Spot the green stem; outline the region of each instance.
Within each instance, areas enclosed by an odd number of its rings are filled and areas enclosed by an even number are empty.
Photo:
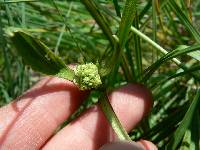
[[[138,35],[139,36],[144,40],[150,44],[155,48],[161,52],[161,53],[166,54],[169,52],[163,48],[155,42],[152,40],[147,36],[135,28],[136,27],[131,26],[131,31]],[[174,61],[172,62],[174,62],[178,65],[179,65],[182,63],[176,58],[171,59]]]
[[[122,140],[131,140],[131,139],[126,131],[121,124],[114,111],[110,103],[109,102],[108,98],[106,93],[105,92],[103,93],[102,94],[100,98],[99,103],[103,112],[106,116],[106,117],[110,123],[110,124],[121,141]]]
[[[137,69],[136,68],[137,72],[137,79],[140,79],[142,75],[143,71],[142,66],[142,53],[141,48],[140,37],[138,35],[134,34],[134,36],[133,34],[134,38],[135,44],[134,42],[135,48],[135,61]],[[134,23],[135,28],[139,29],[139,19],[138,14],[136,11],[135,19],[133,25]]]

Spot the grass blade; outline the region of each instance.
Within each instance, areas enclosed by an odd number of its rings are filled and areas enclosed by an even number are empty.
[[[116,36],[115,40],[116,38],[115,51],[113,53],[112,57],[109,64],[107,65],[111,66],[110,68],[112,69],[114,65],[115,63],[116,65],[116,60],[118,61],[121,56],[123,56],[122,53],[125,46],[126,42],[128,38],[129,32],[132,24],[135,17],[136,11],[136,0],[128,0],[125,2],[125,6],[123,12],[122,17],[119,28],[118,35],[118,39]],[[106,72],[110,72],[112,70],[110,70]],[[124,56],[122,60],[124,61]],[[129,69],[128,67],[127,69]]]
[[[108,24],[102,14],[99,12],[94,3],[92,0],[81,0],[81,1],[85,6],[90,13],[96,21],[98,25],[99,25],[102,30],[104,34],[110,42],[113,47],[115,42],[112,36],[113,35],[111,29],[110,29]]]
[[[200,49],[199,51],[195,51],[190,53],[188,53],[188,55],[200,62]]]
[[[153,41],[157,42],[157,34],[156,36],[157,32],[157,19],[156,4],[156,0],[152,0],[152,17],[153,15],[152,19],[152,23],[153,29],[152,27],[153,31]],[[154,49],[152,49],[152,61],[153,63],[156,57],[156,52],[155,54]]]
[[[200,106],[199,107],[200,103],[200,88],[197,92],[197,93],[189,108],[184,117],[179,126],[175,132],[174,135],[169,143],[166,148],[168,150],[176,150],[183,137],[186,130],[190,125],[192,123],[193,117],[194,116],[196,115],[195,112],[197,113],[197,110]]]
[[[118,0],[113,0],[113,2],[117,16],[121,18],[120,7],[118,3]]]
[[[36,2],[40,0],[7,0],[9,1],[0,2],[0,4],[4,4],[15,3],[28,2]]]
[[[200,42],[200,34],[194,27],[186,16],[181,9],[176,3],[174,0],[169,0],[169,4],[170,6],[176,14],[177,16],[180,20],[191,33],[194,37],[199,44]]]
[[[148,1],[144,8],[140,13],[139,16],[139,20],[141,20],[151,7],[152,3],[152,0],[148,0]]]
[[[122,17],[119,28],[119,32],[118,36],[119,40],[120,49],[123,49],[125,46],[126,41],[128,37],[129,32],[132,24],[135,17],[136,11],[136,0],[126,0],[125,6],[123,12]]]
[[[143,78],[142,80],[145,81],[147,81],[151,76],[161,65],[162,64],[167,61],[181,55],[197,50],[199,50],[200,49],[200,45],[199,44],[197,45],[191,46],[187,48],[183,49],[179,50],[181,49],[177,49],[171,52],[170,52],[162,57],[148,68],[147,69],[145,72],[146,72],[146,73]],[[183,66],[184,65],[179,64],[182,66]],[[182,68],[184,67],[180,67]]]
[[[136,70],[137,76],[137,80],[139,80],[141,78],[143,69],[142,68],[142,55],[141,46],[140,37],[138,35],[134,34],[134,38],[135,44],[134,43],[135,47],[135,61],[137,69]],[[136,12],[134,23],[135,28],[139,29],[139,17],[137,13]]]

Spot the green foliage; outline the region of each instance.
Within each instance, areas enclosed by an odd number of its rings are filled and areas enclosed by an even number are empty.
[[[176,3],[174,0],[169,0],[169,4],[172,9],[173,9],[177,16],[180,20],[191,33],[194,37],[197,42],[200,43],[200,34],[194,27],[191,23],[190,21],[186,16],[181,9]]]
[[[118,37],[119,37],[119,41],[120,49],[123,49],[125,46],[126,40],[127,40],[130,29],[130,28],[135,17],[136,11],[137,7],[136,9],[137,0],[126,0],[124,8],[122,15],[122,18],[120,23]]]
[[[89,106],[100,98],[99,102],[108,119],[120,138],[125,139],[130,139],[119,122],[108,102],[106,94],[109,90],[131,82],[137,82],[145,84],[153,92],[154,104],[151,114],[135,129],[129,135],[133,141],[142,138],[150,140],[156,144],[159,149],[176,149],[191,150],[199,148],[199,134],[200,115],[199,108],[200,68],[199,59],[200,47],[199,43],[200,39],[199,18],[200,3],[198,0],[190,1],[166,0],[162,1],[156,0],[141,1],[131,0],[115,0],[111,1],[95,0],[67,1],[49,0],[50,1],[28,0],[11,0],[9,1],[0,1],[0,67],[1,71],[0,78],[0,105],[4,105],[12,100],[40,78],[40,74],[34,72],[24,64],[32,66],[34,70],[47,74],[55,75],[63,78],[73,80],[74,76],[74,72],[66,66],[71,63],[86,64],[86,62],[99,63],[98,68],[102,83],[95,96],[91,93]],[[19,29],[11,38],[6,35],[5,31],[10,27]],[[87,78],[83,78],[85,84],[90,84]],[[95,72],[91,71],[95,77],[97,74],[97,67]],[[20,55],[24,58],[22,62]],[[61,60],[58,56],[62,56]]]
[[[194,118],[195,118],[196,114],[197,116],[199,112],[198,113],[198,109],[200,106],[200,90],[198,90],[196,96],[192,102],[186,113],[184,117],[180,123],[179,127],[178,127],[170,141],[167,146],[167,149],[171,150],[170,149],[174,150],[178,148],[179,142],[180,144],[182,137],[183,139],[184,134],[187,134],[187,132],[185,133],[186,130],[191,126],[192,126],[193,122],[195,122]],[[194,146],[197,147],[193,149],[198,149],[199,147],[198,143],[195,144],[198,144]]]

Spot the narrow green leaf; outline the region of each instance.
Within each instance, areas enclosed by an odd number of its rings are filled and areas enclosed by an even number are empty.
[[[124,55],[122,53],[126,43],[129,33],[131,26],[135,17],[136,11],[136,0],[126,0],[123,12],[122,17],[119,28],[118,35],[118,39],[116,36],[115,41],[116,41],[114,47],[114,51],[111,59],[109,64],[108,65],[110,69],[106,70],[108,72],[110,72],[113,68],[114,64],[116,64],[116,60],[117,61],[121,60],[119,58]],[[123,62],[121,63],[125,64],[125,57],[122,57]],[[129,78],[131,77],[130,75]]]
[[[191,33],[194,37],[199,44],[200,42],[200,34],[191,23],[189,20],[178,5],[176,3],[174,0],[169,0],[169,4],[170,6],[176,14],[177,16],[180,20]]]
[[[191,129],[187,129],[185,132],[182,142],[180,147],[181,149],[182,150],[190,150],[190,145],[192,141],[191,140]]]
[[[131,32],[136,34],[142,39],[148,43],[152,46],[157,50],[163,54],[167,54],[169,52],[166,50],[158,44],[152,40],[147,36],[140,31],[135,28],[136,27],[131,26],[130,32],[131,30]],[[114,19],[119,22],[122,20],[120,18],[115,16],[110,10],[105,8],[106,7],[97,7],[103,10],[104,12],[105,13],[109,15]],[[181,63],[177,58],[173,58],[172,61],[177,65],[181,64]],[[161,1],[163,7],[168,1],[169,0],[167,0],[163,1]]]
[[[97,8],[95,4],[96,2],[97,4],[97,2],[90,0],[81,0],[81,1],[85,6],[90,13],[93,17],[102,30],[104,34],[110,42],[112,46],[113,46],[115,42],[114,41],[113,37],[111,36],[113,35],[111,29],[110,29],[108,24],[104,17]]]
[[[200,61],[200,50],[196,50],[198,51],[191,52],[186,54],[193,58],[197,60],[198,61]],[[186,48],[190,47],[186,45],[179,45],[177,49],[180,49],[181,50],[185,48]]]
[[[139,20],[141,20],[151,7],[152,5],[152,0],[148,0],[147,4],[145,6],[141,12],[140,12],[139,16]]]
[[[110,28],[108,23],[105,18],[101,13],[98,8],[99,6],[100,8],[100,4],[96,1],[88,0],[81,0],[81,1],[85,6],[89,12],[95,20],[109,41],[112,48],[116,48],[116,42],[114,38],[113,39],[113,34],[111,28]],[[106,60],[106,58],[103,58],[104,63],[101,62],[101,64],[102,68],[101,66],[99,73],[100,71],[101,76],[104,76],[110,73],[110,72],[113,68],[113,62],[110,66],[110,61],[111,63],[109,56]],[[109,64],[109,67],[107,67],[108,65],[106,64]]]
[[[196,111],[196,115],[193,116],[193,120],[191,124],[190,125],[189,129],[187,129],[184,135],[184,137],[182,141],[180,149],[183,150],[199,150],[200,146],[199,148],[199,125],[200,127],[199,120],[199,115],[198,111]]]
[[[186,106],[182,107],[176,111],[171,113],[168,117],[164,118],[161,122],[158,123],[146,132],[144,133],[143,134],[140,138],[147,139],[151,139],[158,134],[165,132],[169,132],[169,130],[168,129],[173,127],[181,121],[185,113],[187,106],[185,105]],[[165,129],[163,129],[163,126],[165,126]],[[172,117],[173,119],[173,120],[171,119]]]
[[[129,46],[128,42],[129,43],[128,41],[125,47],[126,47],[126,52],[125,52],[130,68],[130,69],[132,76],[132,81],[136,81],[137,80],[136,76],[136,73],[134,65],[134,60],[132,50],[133,49],[129,48],[128,44]]]
[[[156,36],[157,32],[157,19],[156,4],[156,0],[152,0],[152,24],[153,28],[152,26],[153,34],[153,41],[156,42],[157,42],[157,34]],[[155,59],[156,60],[157,57],[156,56],[157,53],[153,51],[155,50],[152,48],[152,61],[153,63]]]
[[[134,42],[135,48],[135,61],[137,69],[136,68],[137,78],[136,80],[139,80],[141,78],[143,69],[142,68],[142,53],[141,46],[140,37],[138,35],[134,34],[134,38],[135,44]],[[139,17],[136,12],[134,23],[135,28],[139,29]]]
[[[22,31],[14,31],[14,32],[9,35],[11,35],[11,39],[17,50],[19,54],[20,55],[21,55],[26,64],[30,66],[36,71],[49,75],[54,75],[58,74],[59,77],[64,77],[69,80],[73,80],[74,73],[73,70],[66,66],[64,62],[50,50],[47,46],[43,44],[40,40],[36,39],[29,34]]]
[[[145,72],[146,72],[146,73],[143,78],[143,81],[147,81],[147,78],[148,80],[151,76],[161,65],[162,64],[167,61],[172,59],[178,56],[189,53],[190,52],[194,52],[192,51],[198,50],[200,49],[200,45],[199,44],[197,45],[191,46],[184,49],[179,49],[179,48],[168,53],[162,57],[148,68],[147,69]],[[180,64],[181,68],[186,69],[183,65]]]
[[[36,2],[40,0],[6,0],[8,1],[0,2],[0,4],[16,3],[27,2]]]
[[[117,16],[121,18],[120,7],[118,3],[118,0],[113,0],[113,2]]]
[[[123,49],[125,46],[126,41],[128,37],[129,32],[132,24],[135,17],[136,11],[136,0],[126,0],[125,6],[123,12],[122,17],[119,28],[119,35],[118,33],[119,40],[119,44],[121,49]]]
[[[200,50],[196,51],[193,52],[189,53],[188,54],[188,55],[197,60],[200,61]]]
[[[179,126],[175,132],[174,135],[170,141],[166,148],[168,150],[177,150],[177,148],[182,139],[184,135],[186,130],[190,125],[192,123],[193,117],[194,116],[196,115],[195,112],[197,113],[197,111],[196,111],[200,106],[200,88],[197,92],[197,93],[189,108],[184,117]]]
[[[192,133],[190,134],[192,134],[191,138],[192,144],[190,144],[190,150],[199,150],[200,146],[200,137],[199,132],[200,134],[200,127],[199,129],[200,125],[200,118],[199,111],[197,108],[196,113],[193,117],[193,120],[191,126]]]
[[[199,71],[200,69],[200,65],[197,65],[190,67],[186,70],[173,74],[166,78],[156,83],[154,86],[163,84],[164,83],[168,81],[177,77],[179,77],[185,75],[190,74],[196,71]]]

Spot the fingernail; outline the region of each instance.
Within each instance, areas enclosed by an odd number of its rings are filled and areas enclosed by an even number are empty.
[[[142,144],[139,144],[133,141],[113,141],[115,142],[111,142],[106,144],[102,146],[99,150],[146,150],[140,145]]]

